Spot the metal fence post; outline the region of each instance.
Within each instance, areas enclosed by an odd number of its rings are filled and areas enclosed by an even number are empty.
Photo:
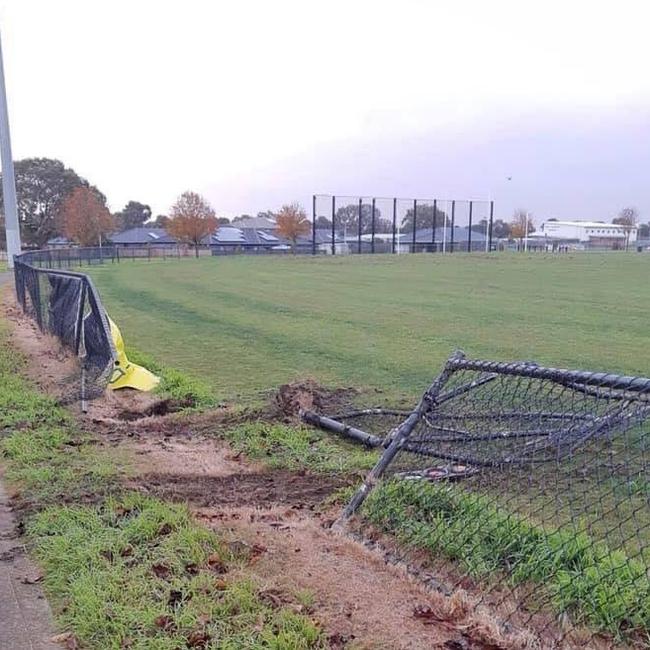
[[[316,255],[316,195],[313,195],[312,200],[312,255]]]
[[[393,203],[392,226],[392,253],[395,254],[396,250],[396,231],[397,209],[397,198],[393,198]]]
[[[434,199],[433,208],[432,236],[432,248],[434,253],[437,250],[435,236],[436,238],[436,231],[437,209],[437,199]]]
[[[334,194],[332,197],[332,212],[331,235],[331,249],[332,255],[336,255],[336,246],[335,239],[336,235],[335,230],[336,201],[336,197]]]
[[[362,251],[362,203],[363,199],[360,196],[358,204],[358,232],[357,239],[358,237],[357,248],[357,252],[360,254]]]
[[[454,251],[454,239],[455,217],[455,200],[452,200],[452,207],[451,224],[450,247],[450,252],[453,253]]]
[[[488,229],[488,252],[492,251],[493,226],[494,202],[490,200],[490,211]]]
[[[412,247],[411,252],[414,253],[416,252],[416,242],[417,220],[417,199],[414,199],[413,204],[413,228],[412,243]]]
[[[473,207],[473,201],[469,201],[469,216],[468,235],[468,239],[467,252],[471,252],[472,234]]]
[[[371,227],[371,253],[375,254],[375,230],[376,200],[373,196],[372,201]]]

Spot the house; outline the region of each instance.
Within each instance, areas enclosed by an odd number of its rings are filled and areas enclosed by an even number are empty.
[[[69,248],[75,246],[74,242],[63,236],[58,236],[48,240],[45,247],[52,249]]]
[[[636,226],[628,226],[595,221],[572,221],[548,220],[541,224],[537,238],[543,237],[547,243],[547,248],[553,250],[567,242],[572,242],[576,248],[589,249],[606,249],[619,250],[627,248],[630,243],[636,242],[638,231]]]
[[[486,235],[462,226],[454,226],[453,231],[450,226],[438,226],[435,231],[435,240],[432,228],[418,229],[415,233],[415,246],[413,246],[413,232],[400,234],[399,238],[400,248],[415,252],[432,252],[451,251],[456,252],[485,251],[487,242]]]
[[[119,247],[141,247],[145,246],[166,247],[177,247],[177,241],[169,235],[165,229],[161,228],[142,226],[126,230],[112,235],[110,239],[113,244]]]

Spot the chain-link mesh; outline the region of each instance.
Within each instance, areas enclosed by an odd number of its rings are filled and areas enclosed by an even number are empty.
[[[77,360],[66,376],[59,379],[60,402],[93,399],[102,394],[110,380],[116,365],[116,354],[106,313],[90,278],[83,274],[53,269],[39,268],[24,262],[22,256],[15,259],[15,279],[17,299],[26,314],[35,320],[40,330],[57,338],[65,349]]]
[[[591,648],[595,633],[640,647],[650,647],[650,482],[648,474],[650,379],[544,368],[529,362],[508,364],[467,360],[460,354],[453,356],[413,412],[363,410],[339,415],[344,424],[385,436],[383,456],[345,511],[351,515],[362,502],[361,517],[408,546],[428,551],[429,563],[449,590],[468,590],[497,613],[504,624],[535,630],[543,647],[582,644]]]

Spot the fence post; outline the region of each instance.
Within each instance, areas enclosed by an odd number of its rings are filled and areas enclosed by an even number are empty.
[[[331,239],[331,249],[332,255],[336,255],[336,251],[335,236],[336,238],[335,229],[336,202],[336,195],[332,195],[332,208]]]
[[[417,199],[414,199],[413,204],[413,227],[412,244],[412,248],[411,252],[414,253],[416,252],[416,242],[417,220]]]
[[[432,236],[432,248],[434,253],[437,250],[435,236],[436,238],[436,231],[437,209],[437,199],[434,199],[433,208]]]
[[[393,198],[393,204],[392,227],[392,253],[395,254],[396,250],[396,230],[397,208],[397,198]]]
[[[472,229],[473,207],[473,201],[469,201],[469,216],[468,235],[468,239],[467,252],[471,252],[472,234]]]
[[[455,200],[452,200],[452,207],[451,224],[450,247],[450,252],[453,253],[454,251],[454,239],[455,217]]]
[[[490,211],[488,229],[488,252],[492,251],[493,224],[494,202],[490,200]]]
[[[316,255],[316,195],[313,195],[312,200],[312,255]]]
[[[360,196],[358,204],[358,233],[357,252],[360,254],[362,251],[362,204],[363,199]]]
[[[372,197],[372,202],[371,227],[371,253],[375,254],[375,224],[376,216],[375,218],[376,208],[376,198]]]

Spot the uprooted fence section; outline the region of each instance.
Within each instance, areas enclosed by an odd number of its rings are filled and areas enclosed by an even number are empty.
[[[504,363],[469,360],[458,352],[448,362],[414,409],[407,412],[368,409],[321,417],[307,412],[305,420],[341,432],[367,445],[385,447],[382,456],[345,510],[344,518],[358,512],[360,521],[372,524],[378,534],[394,536],[406,547],[425,552],[428,565],[448,592],[470,592],[479,604],[497,611],[504,625],[535,630],[543,644],[592,646],[595,633],[640,647],[650,647],[650,500],[649,451],[650,379],[542,367],[530,362]]]
[[[117,358],[111,334],[108,317],[92,281],[87,275],[66,270],[38,267],[34,265],[34,252],[15,257],[14,269],[17,300],[26,314],[33,318],[40,330],[57,338],[65,349],[77,360],[67,377],[61,377],[62,393],[61,402],[80,400],[84,409],[86,400],[98,397],[107,386],[117,366]]]

